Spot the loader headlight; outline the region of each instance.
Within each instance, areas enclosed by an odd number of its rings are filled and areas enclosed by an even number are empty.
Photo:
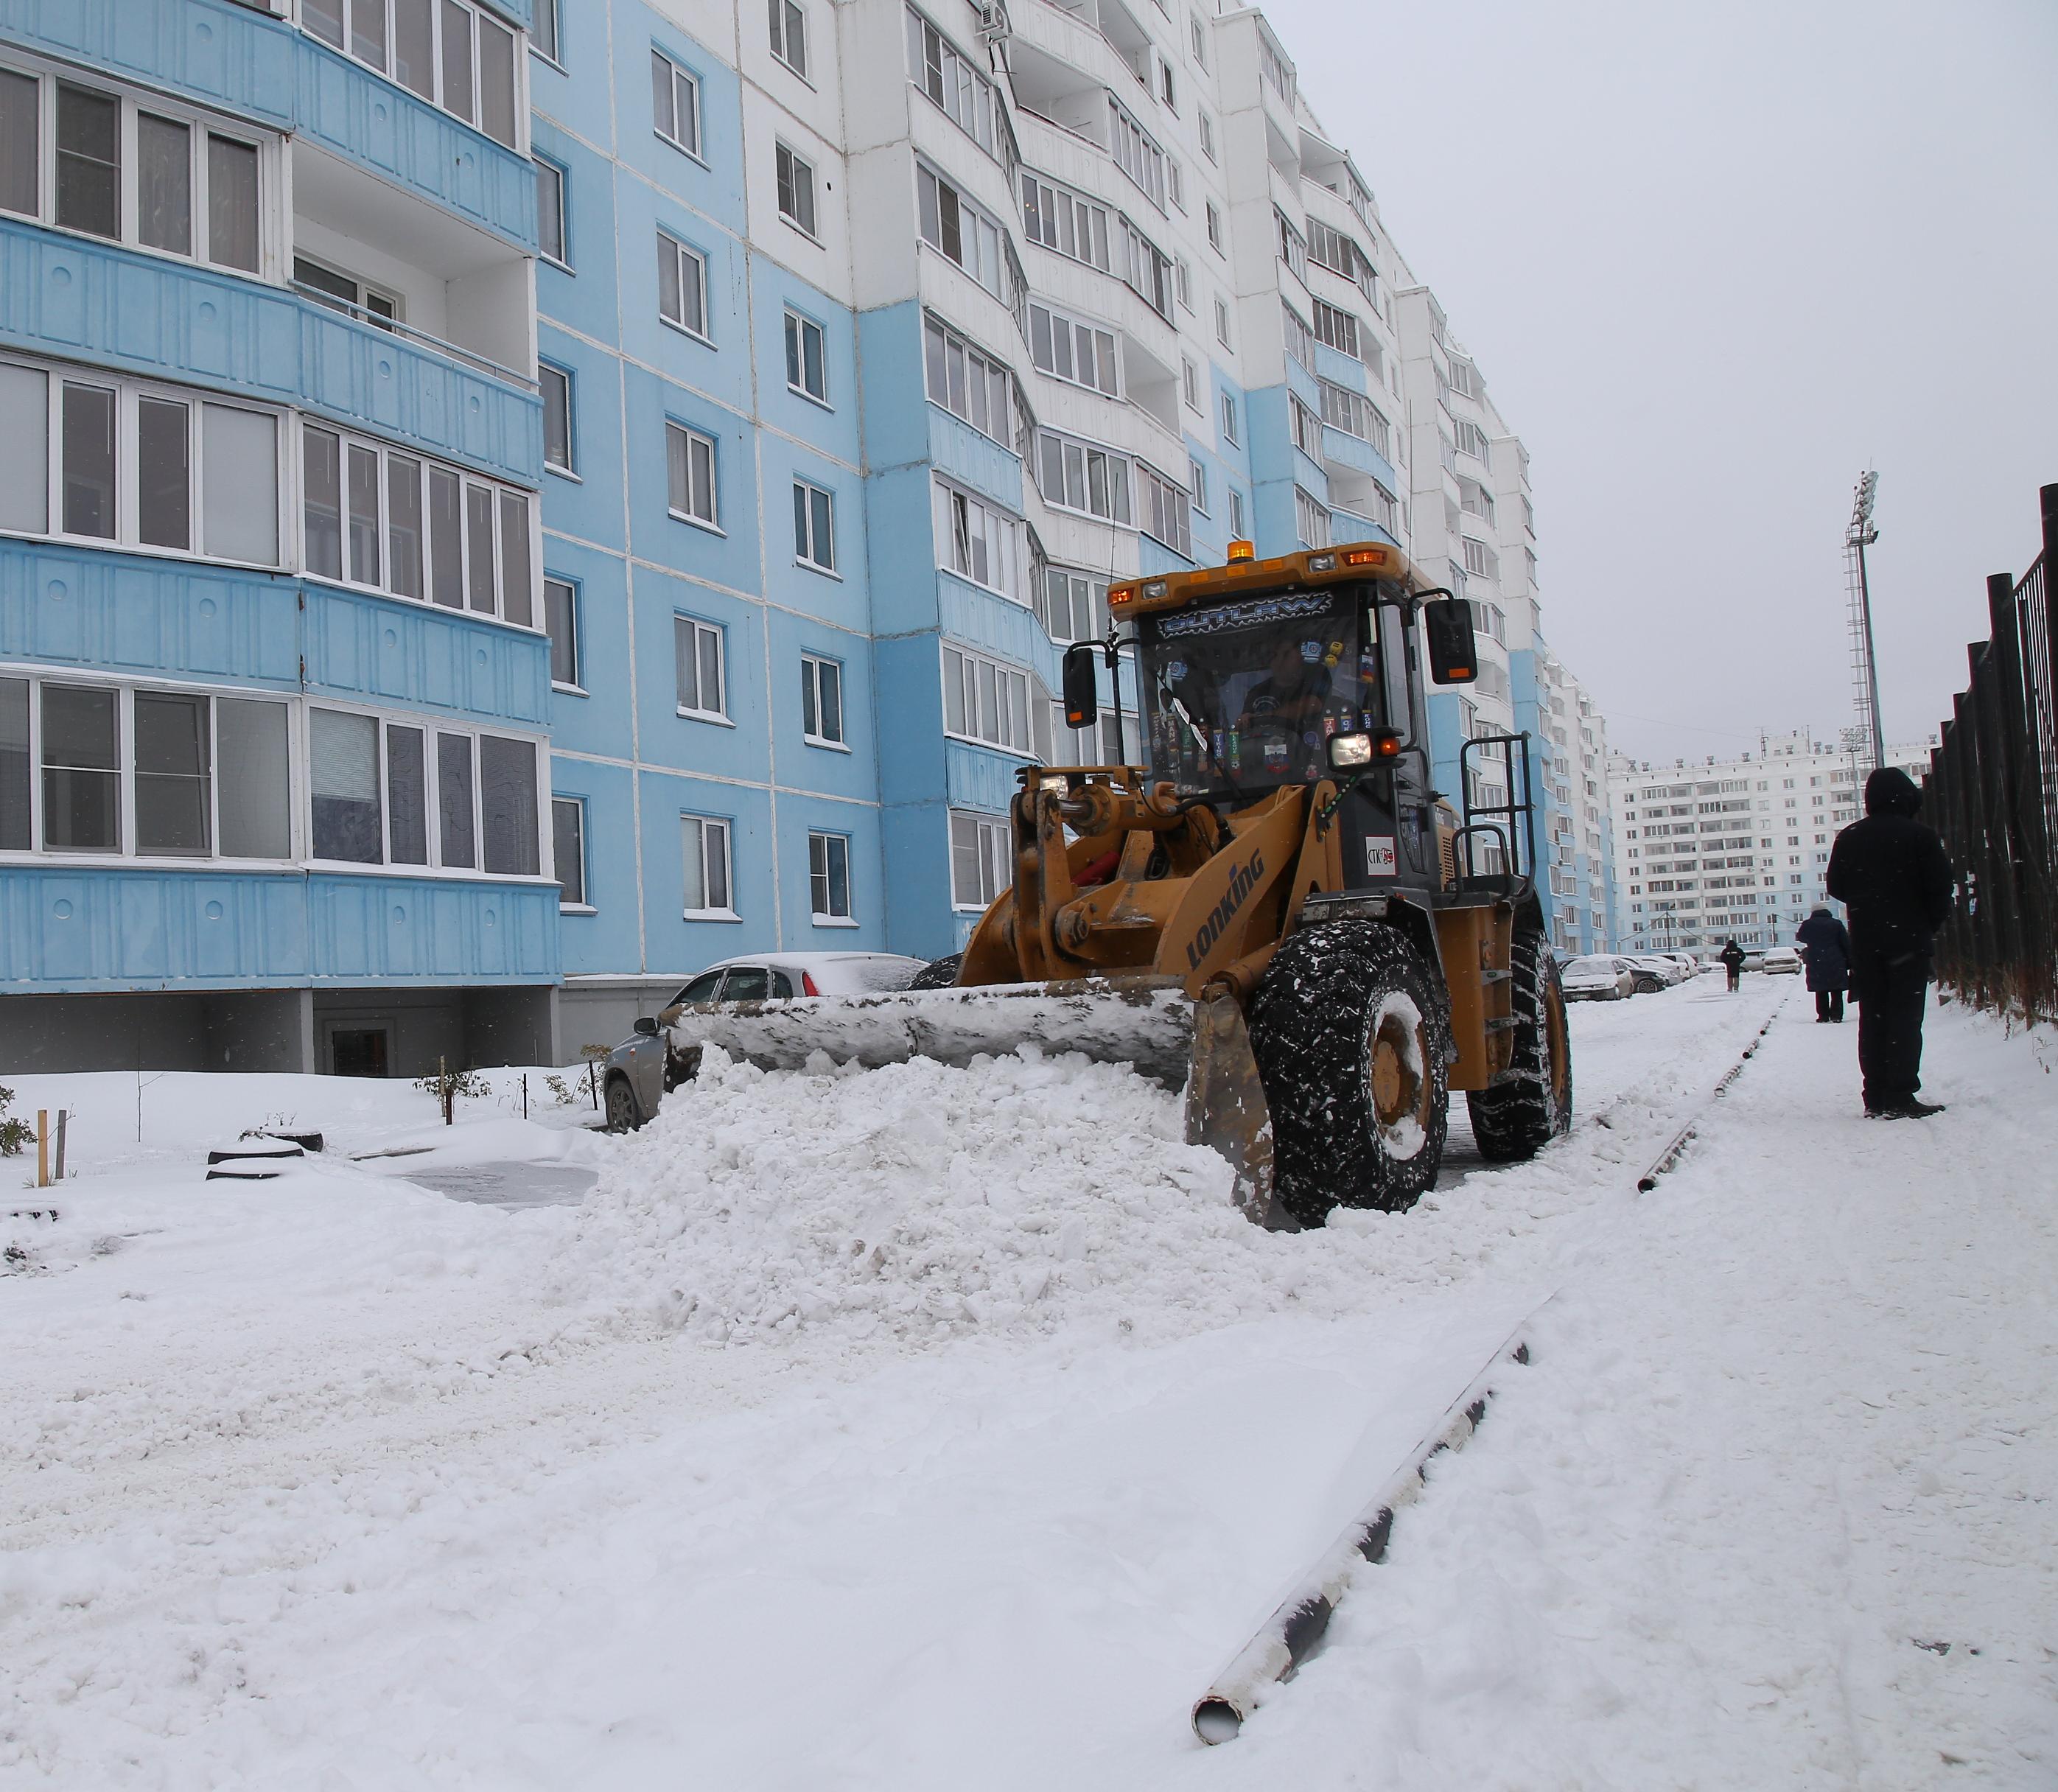
[[[1370,764],[1374,756],[1372,739],[1369,734],[1362,733],[1340,733],[1329,737],[1328,749],[1329,765],[1335,769],[1350,769]]]

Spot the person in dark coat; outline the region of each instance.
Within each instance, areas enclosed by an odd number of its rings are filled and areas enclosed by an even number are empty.
[[[1718,957],[1726,968],[1727,974],[1727,988],[1730,992],[1736,992],[1740,988],[1740,975],[1746,958],[1745,952],[1733,938],[1727,941]]]
[[[1815,995],[1818,1023],[1841,1023],[1844,1018],[1844,995],[1849,984],[1852,948],[1849,933],[1826,905],[1818,904],[1797,931],[1796,942],[1804,953],[1808,988]]]
[[[1881,1118],[1923,1118],[1942,1110],[1918,1099],[1923,1017],[1934,936],[1952,907],[1954,873],[1937,835],[1915,818],[1921,801],[1920,789],[1905,773],[1893,767],[1873,771],[1865,786],[1865,816],[1838,834],[1825,880],[1827,893],[1844,903],[1849,917],[1851,994],[1860,1007],[1857,1042],[1865,1111]]]

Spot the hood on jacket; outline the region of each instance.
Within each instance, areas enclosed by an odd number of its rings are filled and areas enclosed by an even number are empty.
[[[1864,793],[1865,813],[1869,815],[1884,814],[1913,817],[1921,805],[1921,790],[1905,773],[1896,767],[1882,767],[1870,773],[1866,781]]]
[[[1826,904],[1817,904],[1810,910],[1811,916],[1830,916],[1832,912]]]

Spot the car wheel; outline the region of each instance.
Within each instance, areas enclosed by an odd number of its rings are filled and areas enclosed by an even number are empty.
[[[639,1129],[644,1121],[640,1107],[627,1077],[618,1075],[610,1079],[606,1089],[606,1130],[623,1134]]]
[[[1643,978],[1637,980],[1634,988],[1636,994],[1660,993],[1665,987],[1662,981],[1655,978]]]

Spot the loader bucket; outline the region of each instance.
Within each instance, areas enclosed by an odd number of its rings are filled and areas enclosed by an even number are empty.
[[[680,1010],[668,1026],[673,1050],[709,1044],[765,1069],[801,1069],[814,1052],[871,1067],[924,1057],[962,1067],[977,1057],[1004,1055],[1027,1042],[1051,1054],[1078,1052],[1098,1061],[1126,1063],[1175,1093],[1187,1083],[1194,1040],[1194,1005],[1175,978],[1146,975],[751,1003]]]

